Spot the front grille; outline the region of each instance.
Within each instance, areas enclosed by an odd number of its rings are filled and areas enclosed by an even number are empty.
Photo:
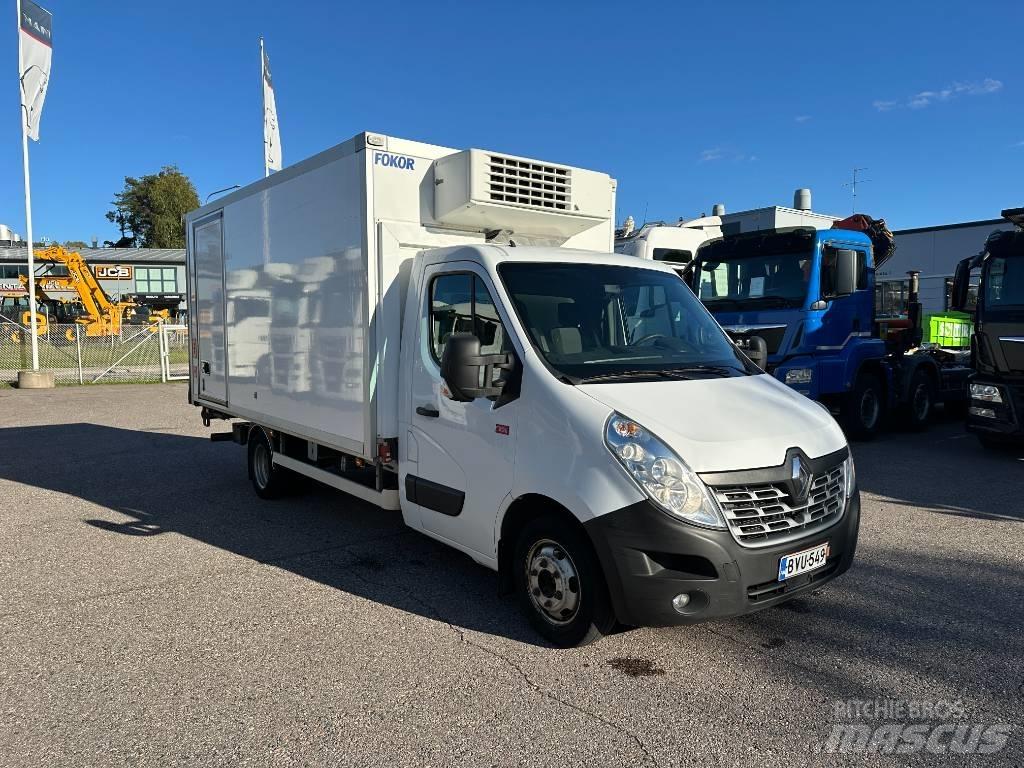
[[[711,487],[732,533],[738,544],[749,547],[764,547],[803,537],[838,522],[844,510],[845,492],[844,464],[839,464],[827,472],[813,477],[806,501],[802,504],[795,502],[784,484],[738,485]]]
[[[488,186],[489,196],[492,201],[517,204],[546,209],[566,211],[571,210],[571,169],[498,155],[487,155]]]

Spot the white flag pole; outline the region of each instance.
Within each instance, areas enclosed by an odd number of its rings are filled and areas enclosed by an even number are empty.
[[[32,364],[32,371],[39,371],[37,325],[36,286],[34,262],[29,158],[28,137],[28,107],[25,103],[21,69],[22,61],[21,0],[16,0],[17,20],[19,73],[19,102],[21,106],[22,122],[22,138],[24,182],[28,264],[28,282],[30,321],[30,337]]]
[[[266,91],[264,82],[265,80],[265,66],[264,43],[263,37],[261,35],[259,39],[260,47],[260,88],[262,107],[262,116],[261,127],[263,130],[264,163],[265,177],[269,177],[269,164],[267,151],[266,130],[266,109],[267,107],[265,97]]]

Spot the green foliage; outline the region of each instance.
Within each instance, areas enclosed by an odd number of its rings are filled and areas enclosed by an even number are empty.
[[[108,245],[160,248],[183,248],[185,244],[181,216],[199,206],[199,200],[194,185],[175,165],[162,167],[159,173],[146,175],[140,178],[126,177],[123,190],[115,195],[113,202],[114,209],[106,213],[107,219],[119,227],[122,237],[120,241]]]
[[[69,251],[78,251],[85,248],[90,247],[86,242],[78,240],[70,240],[61,244],[63,248]]]

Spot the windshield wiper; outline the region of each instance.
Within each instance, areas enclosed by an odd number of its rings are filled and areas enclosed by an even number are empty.
[[[776,306],[784,307],[799,306],[801,300],[779,296],[760,296],[758,297],[750,297],[744,301],[748,304],[765,304],[772,303]]]
[[[740,300],[738,299],[723,297],[718,297],[716,298],[710,298],[700,300],[706,305],[716,305],[729,303],[735,306],[739,306]]]
[[[691,378],[684,375],[689,372],[693,372],[706,373],[726,377],[732,376],[735,373],[746,373],[738,368],[718,365],[697,364],[668,369],[665,373],[676,378]],[[682,376],[677,374],[683,374]]]
[[[620,379],[651,378],[671,379],[676,377],[672,375],[672,371],[658,369],[656,370],[630,370],[618,372],[608,372],[578,379],[581,384]]]

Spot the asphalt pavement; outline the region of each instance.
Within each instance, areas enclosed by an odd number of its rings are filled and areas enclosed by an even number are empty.
[[[1024,744],[1024,453],[986,453],[954,418],[941,419],[924,435],[894,431],[853,447],[864,507],[860,545],[854,569],[815,594],[748,617],[685,628],[628,630],[581,649],[558,650],[541,643],[520,616],[512,598],[497,595],[495,574],[403,526],[400,517],[323,487],[278,502],[259,502],[247,482],[243,448],[210,441],[181,384],[75,387],[43,392],[0,391],[0,766],[449,765],[468,766],[1023,765]],[[1004,728],[1006,744],[990,754],[953,754],[926,748],[889,753],[878,725],[927,727]],[[869,723],[874,746],[832,751],[835,728]]]

